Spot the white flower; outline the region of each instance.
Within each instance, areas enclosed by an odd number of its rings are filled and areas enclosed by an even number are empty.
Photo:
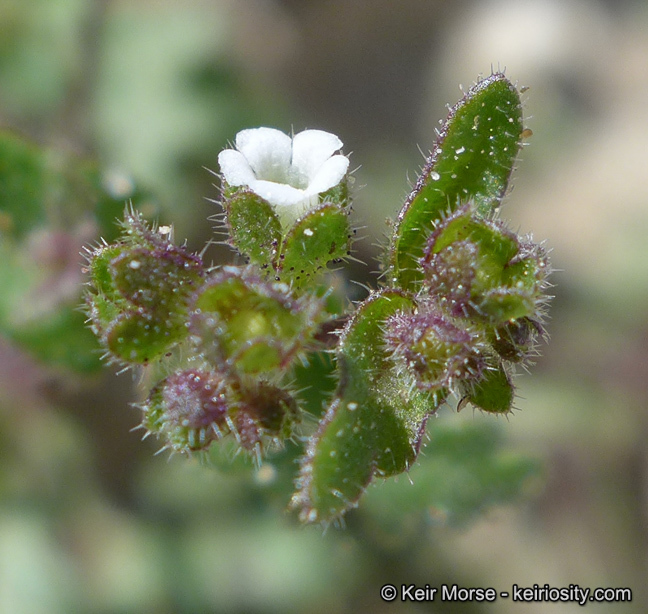
[[[226,183],[231,186],[246,186],[273,206],[284,227],[289,227],[303,214],[318,203],[320,194],[338,185],[345,177],[349,164],[348,157],[337,153],[343,144],[337,136],[320,130],[305,130],[292,138],[277,129],[261,127],[241,131],[236,136],[235,143],[236,149],[228,149],[221,152],[218,158],[222,175]]]

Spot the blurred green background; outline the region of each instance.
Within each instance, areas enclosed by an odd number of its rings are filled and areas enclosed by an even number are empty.
[[[383,583],[509,587],[534,584],[632,587],[632,604],[587,604],[591,612],[645,612],[648,544],[648,185],[646,146],[648,139],[648,5],[640,0],[406,0],[399,2],[379,0],[0,0],[0,457],[0,614],[76,613],[453,612],[580,612],[578,604],[519,604],[500,599],[494,604],[383,604],[378,595]],[[127,198],[164,223],[174,222],[177,237],[197,251],[214,235],[207,217],[218,212],[213,175],[218,152],[244,127],[270,125],[286,131],[317,127],[341,135],[356,171],[355,221],[364,237],[355,254],[370,266],[350,263],[347,277],[375,286],[374,258],[393,218],[434,140],[434,128],[465,87],[494,66],[530,91],[525,95],[526,125],[533,130],[502,214],[516,228],[546,242],[557,270],[549,329],[552,339],[530,374],[520,375],[518,411],[506,421],[445,407],[429,425],[431,443],[410,476],[372,487],[359,509],[347,515],[346,529],[299,526],[284,510],[289,494],[278,463],[255,471],[224,461],[219,470],[177,457],[153,456],[156,444],[131,431],[140,418],[129,405],[141,393],[133,376],[100,368],[77,311],[83,246],[110,234]],[[213,245],[207,253],[216,262],[232,261],[230,252]],[[350,296],[361,299],[363,290],[349,283]]]

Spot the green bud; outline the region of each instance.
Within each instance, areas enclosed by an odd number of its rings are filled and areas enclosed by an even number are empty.
[[[191,333],[208,359],[234,367],[246,373],[260,373],[288,367],[297,354],[305,348],[312,340],[322,308],[322,301],[309,297],[296,298],[285,284],[266,282],[249,270],[232,267],[224,267],[210,278],[199,292],[194,296],[190,323]]]
[[[234,423],[236,429],[235,434],[240,444],[244,449],[253,450],[259,446],[263,447],[263,442],[266,438],[276,445],[280,445],[286,439],[292,436],[294,424],[298,422],[299,416],[295,400],[287,391],[262,380],[237,388],[238,401],[235,411]]]
[[[500,356],[504,360],[516,363],[528,360],[536,352],[535,347],[538,337],[543,337],[545,334],[541,324],[536,320],[529,318],[520,318],[518,319],[506,322],[491,333],[490,342],[493,348]]]
[[[186,452],[205,449],[214,441],[220,439],[228,432],[229,391],[225,378],[217,372],[192,369],[172,374],[156,385],[152,390],[147,400],[141,407],[144,412],[143,426],[149,432],[155,433],[167,441],[168,446],[175,451]]]

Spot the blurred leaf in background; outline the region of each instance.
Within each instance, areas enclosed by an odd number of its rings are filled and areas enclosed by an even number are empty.
[[[152,213],[154,207],[147,195],[137,190],[127,181],[122,185],[101,173],[94,164],[75,159],[55,151],[42,149],[9,132],[0,132],[0,280],[3,290],[0,300],[0,332],[32,353],[47,364],[63,366],[82,372],[91,372],[99,367],[99,347],[84,325],[85,317],[79,310],[81,285],[83,281],[79,255],[82,247],[100,236],[111,237],[115,235],[115,220],[121,213],[126,199]]]
[[[43,126],[57,116],[69,95],[69,88],[81,70],[84,61],[83,50],[83,25],[93,4],[87,0],[4,0],[0,5],[0,98],[4,112],[26,124],[33,122],[32,126]]]

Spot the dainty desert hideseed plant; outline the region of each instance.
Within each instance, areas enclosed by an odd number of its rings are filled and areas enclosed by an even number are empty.
[[[223,212],[229,244],[247,259],[244,266],[207,266],[199,255],[173,243],[169,228],[149,226],[137,211],[127,210],[119,240],[89,250],[86,304],[90,323],[111,361],[147,370],[147,381],[154,382],[142,407],[144,429],[162,439],[163,447],[179,453],[202,453],[228,439],[261,462],[287,440],[302,448],[289,507],[298,510],[301,521],[330,523],[355,506],[372,480],[408,471],[420,452],[428,419],[450,395],[480,410],[498,415],[511,413],[514,401],[513,371],[537,354],[536,344],[544,336],[543,321],[550,266],[545,250],[528,236],[517,236],[497,217],[524,134],[519,91],[502,73],[495,73],[477,83],[452,107],[420,176],[396,218],[385,253],[382,283],[363,302],[346,307],[330,286],[327,264],[343,262],[351,253],[349,163],[338,137],[319,130],[306,130],[291,137],[270,127],[245,130],[236,135],[233,147],[219,154]],[[317,425],[305,408],[304,386],[297,385],[296,369],[310,368],[309,394],[317,396],[322,370],[336,379],[332,394],[322,392]]]

